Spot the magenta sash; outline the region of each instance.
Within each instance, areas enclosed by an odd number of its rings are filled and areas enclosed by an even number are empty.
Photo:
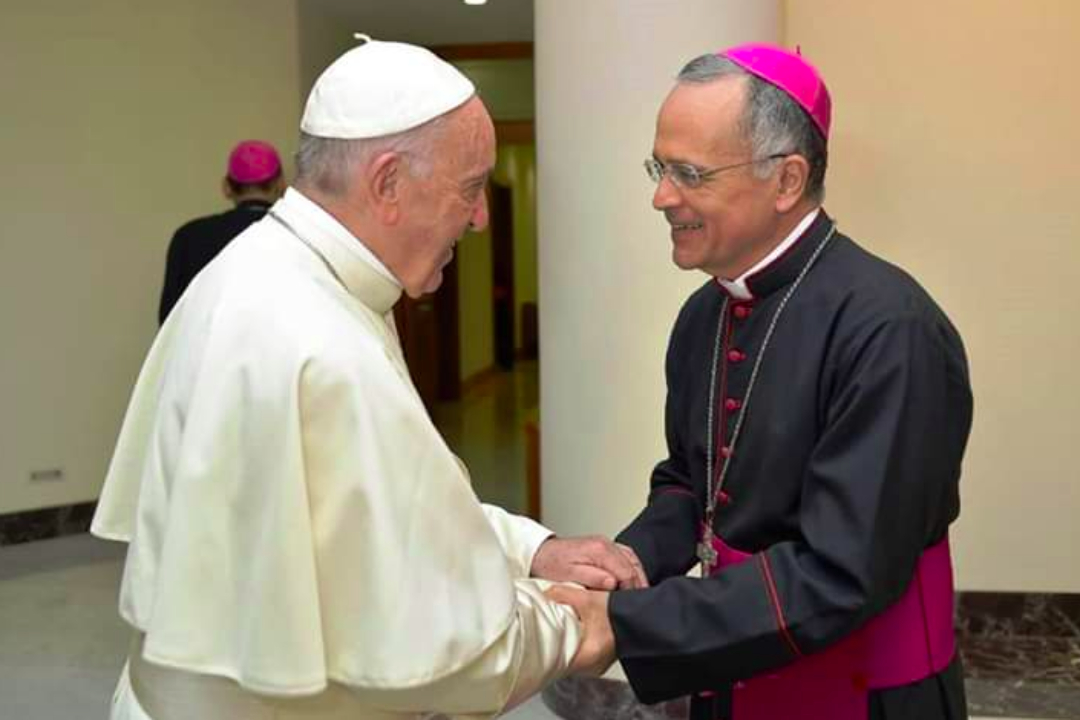
[[[900,600],[855,632],[826,650],[803,657],[779,671],[734,684],[731,720],[867,720],[869,691],[911,684],[941,672],[952,660],[955,650],[953,622],[953,578],[949,546],[947,538],[921,554],[909,586]],[[730,547],[717,536],[712,542],[719,555],[714,569],[744,561],[753,556]]]

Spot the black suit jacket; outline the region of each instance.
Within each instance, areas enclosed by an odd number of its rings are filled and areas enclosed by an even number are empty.
[[[164,282],[159,308],[159,323],[163,323],[171,310],[195,276],[234,238],[250,225],[263,217],[271,204],[260,200],[245,200],[230,211],[196,219],[185,224],[176,231],[169,245]]]

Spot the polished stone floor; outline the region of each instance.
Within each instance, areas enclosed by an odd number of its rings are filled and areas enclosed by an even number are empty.
[[[433,409],[432,416],[451,449],[463,460],[470,472],[474,489],[482,501],[498,505],[511,512],[524,513],[526,506],[526,471],[525,422],[535,414],[539,399],[539,374],[537,361],[518,361],[513,372],[495,375],[473,387],[460,402],[440,404]]]
[[[128,630],[116,613],[116,598],[124,547],[82,534],[0,548],[0,720],[104,720],[109,699],[129,641]],[[557,717],[536,698],[507,716],[508,720],[553,720]]]
[[[84,534],[0,547],[0,720],[106,720],[111,695],[130,640],[129,630],[117,615],[117,593],[125,547]],[[538,696],[505,716],[510,720],[557,720]]]

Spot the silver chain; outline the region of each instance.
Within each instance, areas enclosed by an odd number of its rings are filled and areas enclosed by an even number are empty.
[[[714,452],[715,437],[713,432],[716,384],[720,350],[727,320],[728,296],[724,298],[718,323],[711,368],[707,422],[707,444],[706,511],[705,515],[706,533],[710,537],[717,499],[728,472],[750,403],[751,397],[764,355],[782,313],[795,291],[836,231],[835,221],[827,234],[819,244],[781,300],[771,319],[753,366],[748,384],[730,441],[727,446],[729,452],[714,485],[713,478]]]

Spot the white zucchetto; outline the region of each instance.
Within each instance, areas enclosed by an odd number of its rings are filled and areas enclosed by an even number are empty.
[[[324,138],[349,139],[373,138],[399,133],[421,125],[460,106],[475,94],[474,84],[455,67],[424,48],[404,43],[376,41],[357,35],[364,43],[340,56],[317,79],[309,96],[301,122],[303,133]]]

